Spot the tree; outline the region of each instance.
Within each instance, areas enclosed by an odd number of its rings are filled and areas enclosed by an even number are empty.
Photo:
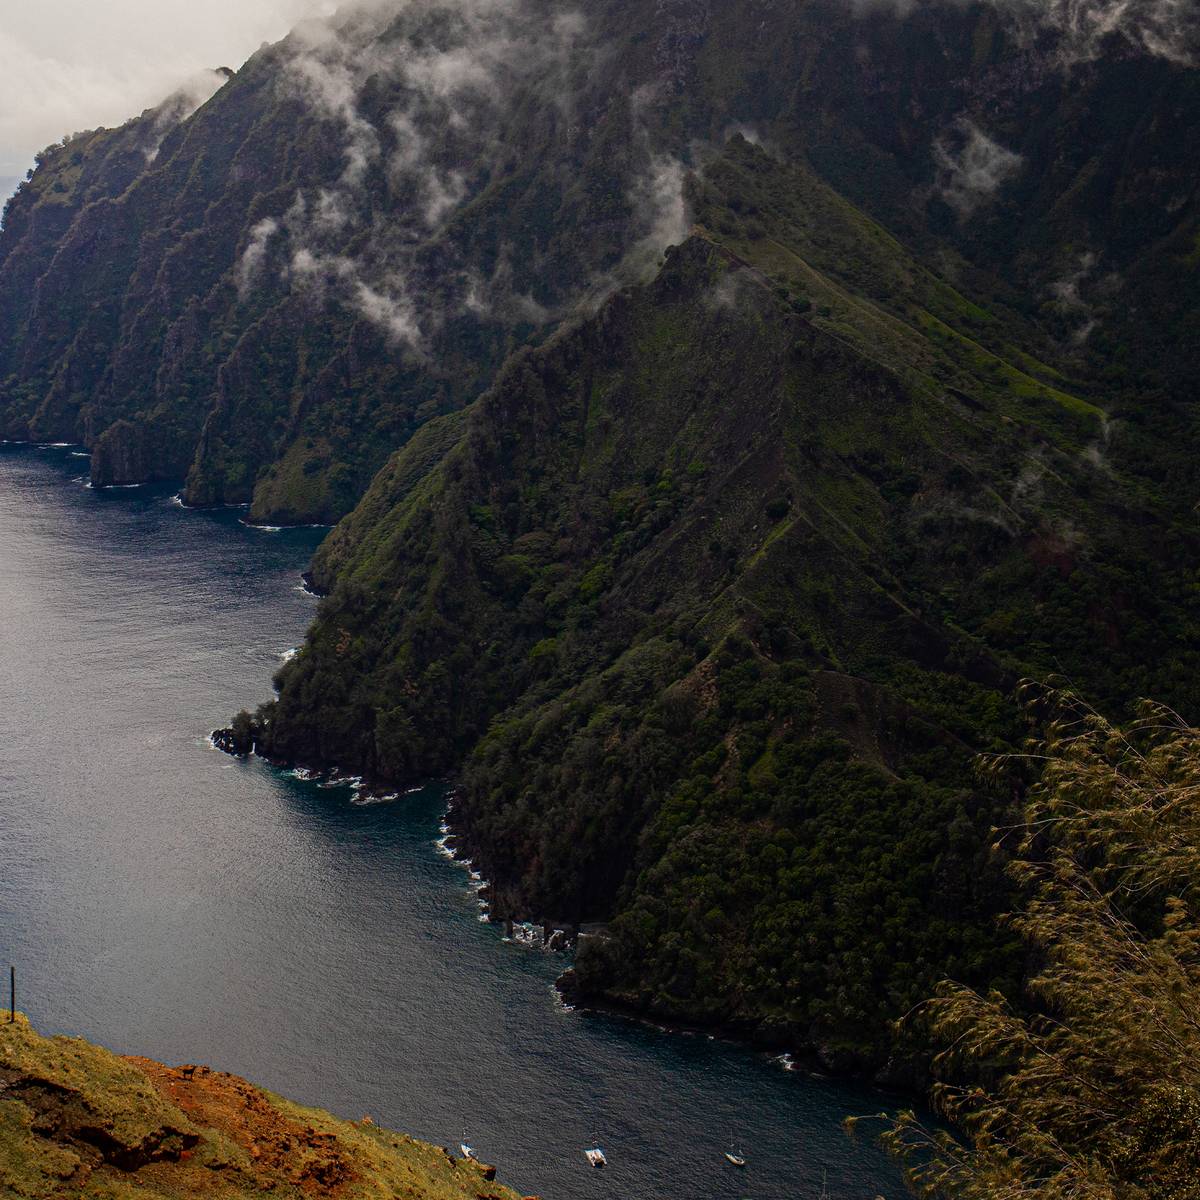
[[[1200,818],[1200,732],[1161,706],[1145,703],[1124,732],[1063,694],[1039,692],[1034,703],[1053,706],[1057,714],[1030,758],[1044,767],[1031,793],[1012,871],[1027,901],[1013,922],[1030,949],[1034,968],[1021,1004],[946,982],[910,1019],[932,1033],[936,1044],[934,1106],[953,1130],[931,1130],[911,1111],[897,1117],[883,1139],[904,1162],[918,1195],[976,1200],[1193,1200],[1200,1197]]]

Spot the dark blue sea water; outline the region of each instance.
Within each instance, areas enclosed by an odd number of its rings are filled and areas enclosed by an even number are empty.
[[[481,921],[464,871],[435,851],[442,801],[436,786],[387,805],[358,806],[349,791],[299,782],[258,762],[238,763],[207,747],[206,734],[238,708],[265,698],[282,653],[299,643],[316,602],[299,588],[299,574],[321,534],[316,531],[267,532],[243,527],[236,512],[191,513],[152,488],[93,493],[78,478],[86,463],[68,449],[0,448],[0,963],[17,963],[22,1006],[42,1031],[78,1033],[119,1051],[210,1064],[350,1118],[364,1115],[444,1145],[468,1137],[511,1185],[553,1200],[611,1197],[626,1200],[816,1200],[826,1173],[830,1197],[860,1200],[903,1194],[895,1173],[869,1140],[849,1141],[839,1125],[845,1114],[878,1111],[888,1100],[873,1091],[783,1070],[765,1056],[703,1037],[671,1035],[634,1023],[564,1011],[551,986],[563,959],[513,945]],[[589,1170],[580,1152],[596,1137],[610,1154],[607,1172]],[[751,1163],[737,1172],[720,1156],[733,1129]]]

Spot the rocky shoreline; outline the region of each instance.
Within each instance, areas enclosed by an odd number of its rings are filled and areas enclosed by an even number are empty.
[[[911,1095],[929,1083],[928,1063],[896,1053],[881,1067],[815,1033],[807,1037],[792,1029],[769,1029],[759,1022],[743,1020],[690,1020],[658,1010],[653,1004],[640,1004],[611,993],[583,989],[573,964],[562,972],[554,983],[562,1004],[572,1010],[628,1020],[672,1034],[708,1036],[770,1054],[785,1070],[801,1070],[863,1081],[887,1089]],[[494,886],[475,871],[476,859],[463,824],[454,820],[456,805],[453,791],[442,828],[441,846],[446,854],[472,872],[483,917],[491,924],[504,927],[508,940],[552,952],[576,953],[591,939],[604,939],[608,929],[604,923],[576,924],[493,914],[491,907]],[[541,937],[514,937],[514,931],[523,928],[541,932]]]
[[[881,1067],[815,1031],[808,1035],[792,1029],[771,1029],[753,1020],[697,1020],[662,1011],[652,1003],[641,1003],[615,994],[584,989],[573,964],[560,973],[555,985],[562,1003],[570,1009],[642,1023],[671,1034],[709,1036],[771,1055],[783,1068],[864,1081],[885,1089],[911,1094],[927,1084],[929,1077],[927,1062],[895,1053]],[[507,941],[545,952],[575,954],[588,939],[605,937],[606,927],[602,922],[583,925],[494,911],[495,886],[477,870],[477,851],[470,845],[468,829],[462,820],[455,791],[451,790],[438,845],[443,854],[467,870],[480,907],[480,919],[502,930]],[[279,762],[260,754],[252,734],[233,726],[213,731],[210,738],[215,748],[239,758],[260,757],[276,768],[304,773],[305,777],[353,787],[360,794],[380,802],[400,796],[394,785],[368,781],[356,776],[341,776],[335,768],[320,769]]]

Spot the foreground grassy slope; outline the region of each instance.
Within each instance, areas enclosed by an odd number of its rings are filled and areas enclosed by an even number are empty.
[[[70,1197],[80,1200],[190,1200],[195,1197],[231,1200],[254,1197],[341,1197],[347,1200],[392,1200],[399,1196],[435,1200],[516,1200],[516,1193],[494,1182],[492,1169],[450,1157],[445,1151],[370,1124],[341,1121],[322,1111],[298,1106],[232,1076],[203,1068],[170,1068],[146,1059],[120,1057],[79,1039],[40,1037],[20,1013],[15,1024],[0,1024],[0,1195],[18,1200]]]

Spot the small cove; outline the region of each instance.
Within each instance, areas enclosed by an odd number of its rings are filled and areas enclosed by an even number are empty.
[[[442,1144],[456,1144],[464,1133],[507,1183],[550,1200],[580,1197],[816,1199],[825,1173],[832,1198],[903,1195],[896,1173],[865,1135],[851,1142],[840,1128],[845,1114],[878,1111],[889,1099],[867,1088],[783,1070],[766,1056],[701,1035],[676,1035],[614,1017],[568,1012],[552,987],[563,959],[509,943],[483,922],[465,871],[436,852],[444,789],[433,785],[384,804],[356,804],[351,789],[322,787],[256,761],[236,762],[210,749],[205,733],[266,694],[271,674],[301,638],[317,604],[298,580],[322,530],[267,530],[242,524],[241,513],[182,510],[165,489],[86,490],[72,449],[0,446],[0,957],[18,964],[22,1003],[43,1031],[77,1033],[123,1052],[211,1064],[340,1115],[373,1119]],[[589,1171],[581,1150],[595,1138],[609,1153],[608,1171]],[[751,1163],[738,1173],[721,1158],[732,1130]]]

